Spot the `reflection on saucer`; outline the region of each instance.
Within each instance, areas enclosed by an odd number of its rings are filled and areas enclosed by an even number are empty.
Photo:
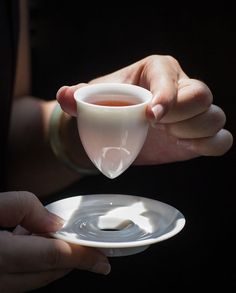
[[[86,195],[76,196],[60,200],[47,205],[47,209],[63,218],[66,222],[60,231],[50,234],[54,237],[76,244],[100,248],[108,256],[121,256],[128,255],[140,252],[146,249],[152,244],[168,239],[181,231],[185,224],[185,218],[177,209],[160,201],[132,195],[112,194],[95,194],[91,195]]]
[[[126,207],[118,207],[109,211],[104,215],[99,217],[98,223],[97,224],[99,228],[103,227],[102,229],[106,228],[107,230],[106,226],[110,226],[110,229],[119,229],[115,227],[123,227],[122,229],[127,226],[130,226],[131,224],[132,223],[136,225],[142,230],[147,232],[148,233],[152,233],[153,231],[153,226],[150,221],[150,220],[147,216],[143,215],[142,214],[147,211],[143,203],[144,202],[138,202]],[[129,223],[129,225],[126,224]]]

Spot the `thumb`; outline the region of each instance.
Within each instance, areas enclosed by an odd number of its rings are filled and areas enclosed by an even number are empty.
[[[76,116],[77,115],[76,106],[76,102],[74,98],[74,93],[77,89],[86,85],[86,83],[79,83],[79,84],[72,86],[63,86],[57,91],[56,98],[62,109],[67,113],[72,116]]]
[[[45,233],[52,232],[58,230],[62,226],[64,221],[59,217],[54,214],[49,212],[42,204],[36,196],[31,193],[24,191],[16,191],[12,192],[6,192],[1,194],[0,199],[0,227],[14,227],[20,225],[29,231],[35,233]]]

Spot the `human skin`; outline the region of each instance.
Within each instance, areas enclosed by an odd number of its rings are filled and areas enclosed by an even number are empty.
[[[147,115],[151,125],[146,141],[134,164],[141,165],[149,165],[188,160],[202,155],[211,156],[220,156],[224,154],[231,148],[233,141],[232,134],[224,128],[226,116],[223,110],[213,103],[213,96],[211,91],[205,83],[187,76],[176,59],[171,56],[154,55],[148,56],[137,62],[110,74],[96,78],[88,83],[105,82],[117,82],[135,84],[146,88],[153,93],[153,99],[148,108]],[[31,85],[27,12],[25,5],[26,1],[22,0],[20,36],[17,67],[14,91],[14,100],[12,109],[10,133],[9,132],[8,190],[29,190],[35,193],[40,197],[44,197],[61,190],[80,179],[80,175],[61,164],[52,152],[49,141],[49,127],[50,119],[56,100],[47,101],[31,95]],[[62,86],[57,93],[57,100],[65,111],[60,128],[61,139],[76,163],[86,167],[93,167],[80,142],[76,125],[76,108],[73,93],[79,87],[85,85],[83,82],[73,86]]]
[[[211,91],[207,85],[201,81],[189,78],[183,71],[177,60],[171,56],[152,55],[113,73],[93,80],[89,83],[106,82],[117,82],[134,84],[145,87],[153,93],[153,98],[147,110],[147,117],[150,121],[151,126],[144,146],[134,164],[141,165],[147,165],[160,164],[178,161],[188,160],[200,156],[220,156],[224,154],[231,148],[233,141],[232,134],[224,128],[226,120],[226,116],[223,110],[213,103],[213,96]],[[57,94],[57,98],[63,110],[72,116],[76,116],[76,108],[73,95],[76,89],[86,84],[82,83],[74,86],[64,86],[60,88]]]
[[[21,0],[21,12],[20,35],[13,104],[11,115],[11,124],[9,138],[8,177],[8,192],[0,192],[0,292],[26,292],[46,285],[64,276],[74,269],[87,270],[95,273],[108,274],[110,270],[110,266],[108,260],[99,250],[82,246],[70,244],[61,240],[49,238],[47,233],[58,230],[63,225],[63,220],[53,214],[48,212],[39,199],[56,191],[79,179],[79,175],[69,170],[58,161],[51,150],[48,141],[48,126],[50,117],[55,101],[47,102],[30,95],[30,62],[28,53],[28,43],[26,15],[26,1]]]
[[[147,110],[147,118],[151,121],[147,139],[141,151],[134,164],[139,165],[150,165],[187,160],[201,156],[222,156],[231,148],[233,141],[232,134],[224,128],[226,116],[223,110],[213,103],[213,96],[211,91],[205,83],[188,77],[176,59],[170,56],[152,55],[115,72],[90,81],[90,83],[103,82],[120,82],[140,85],[150,90],[153,94],[153,99]],[[57,229],[61,225],[49,224],[48,215],[33,195],[24,191],[12,193],[2,194],[0,207],[5,207],[0,213],[0,226],[5,227],[24,226],[28,231],[26,236],[23,229],[18,229],[13,233],[6,231],[0,231],[0,284],[7,287],[15,285],[15,291],[19,290],[20,286],[25,286],[25,277],[32,288],[43,285],[61,277],[66,274],[72,269],[77,268],[95,271],[100,269],[100,273],[109,273],[108,260],[96,250],[70,245],[62,241],[49,239],[45,237],[30,235],[36,232],[44,233]],[[33,192],[39,198],[43,198],[64,188],[80,179],[80,174],[73,172],[56,159],[50,147],[49,140],[49,122],[56,100],[48,101],[32,96],[30,90],[30,64],[28,48],[27,24],[25,10],[21,9],[21,23],[19,53],[10,128],[9,141],[8,176],[8,190],[27,190]],[[60,127],[62,141],[67,147],[78,165],[92,166],[81,145],[76,127],[76,109],[73,95],[75,90],[86,84],[80,83],[73,86],[63,86],[58,90],[56,98],[65,112]],[[60,261],[54,259],[50,264],[42,263],[36,247],[41,243],[45,249],[50,248],[48,254],[49,260],[57,255]],[[29,203],[19,209],[18,202],[32,202],[32,197],[35,214],[28,212],[33,208]],[[33,265],[24,261],[29,260],[29,253],[34,260]],[[44,222],[48,222],[42,230],[38,230]],[[97,263],[103,264],[100,268]],[[24,249],[29,246],[29,250]]]
[[[12,232],[5,230],[0,230],[0,292],[24,292],[44,286],[64,276],[74,269],[87,270],[95,273],[108,274],[110,270],[110,266],[107,259],[102,253],[95,249],[67,243],[61,240],[47,237],[47,233],[58,230],[63,224],[63,220],[55,215],[46,210],[36,196],[28,192],[22,191],[20,192],[9,192],[1,193],[0,200],[0,227],[16,227]]]

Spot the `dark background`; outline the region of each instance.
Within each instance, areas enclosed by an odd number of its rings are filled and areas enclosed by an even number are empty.
[[[32,1],[31,13],[33,94],[46,99],[53,99],[57,90],[62,85],[88,81],[98,76],[106,74],[132,63],[151,54],[168,54],[174,56],[180,63],[183,69],[190,77],[202,80],[210,87],[214,96],[214,103],[223,108],[227,117],[226,128],[236,135],[235,110],[235,70],[236,66],[235,19],[232,2],[225,2],[207,9],[199,4],[193,3],[190,7],[158,2],[154,5],[146,1],[127,8],[125,3],[117,2],[99,6],[89,3],[80,6],[79,1]],[[236,208],[235,203],[235,146],[223,157],[203,157],[189,161],[149,167],[132,167],[116,179],[110,180],[101,175],[87,178],[58,195],[53,196],[51,201],[60,196],[107,192],[139,195],[160,200],[177,207],[186,216],[186,225],[182,231],[173,238],[151,246],[148,250],[136,255],[110,259],[113,268],[109,276],[103,276],[81,271],[75,271],[66,277],[39,291],[54,290],[61,292],[70,292],[67,286],[72,285],[71,293],[76,289],[84,292],[116,290],[124,290],[128,287],[135,291],[143,289],[147,291],[167,292],[177,291],[198,292],[215,288],[225,292],[236,292],[235,245],[234,241]]]

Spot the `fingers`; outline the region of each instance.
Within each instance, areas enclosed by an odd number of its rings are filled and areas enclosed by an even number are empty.
[[[172,136],[173,141],[188,145],[194,146],[193,149],[199,154],[208,154],[216,155],[225,153],[231,147],[233,138],[231,134],[223,129],[225,122],[225,114],[219,107],[212,105],[213,97],[210,89],[206,84],[198,80],[189,78],[182,69],[177,60],[171,56],[157,55],[151,55],[137,62],[110,74],[91,81],[94,83],[99,82],[119,82],[135,84],[146,88],[152,92],[153,98],[150,104],[147,108],[147,117],[154,127],[163,128],[162,130],[167,132],[165,138]],[[64,87],[58,91],[58,100],[65,111],[72,115],[76,115],[75,106],[72,101],[72,97],[76,89],[84,85],[83,83],[73,87]],[[219,145],[215,145],[218,141]],[[172,142],[172,145],[177,145]]]
[[[86,85],[86,83],[81,83],[74,86],[64,86],[59,89],[56,95],[57,100],[61,106],[62,109],[67,113],[72,116],[76,116],[77,115],[76,104],[74,97],[74,92],[79,88]]]
[[[225,115],[221,108],[215,105],[211,105],[208,110],[192,118],[181,121],[174,123],[166,124],[166,129],[168,133],[179,138],[189,139],[194,138],[200,138],[209,137],[214,135],[223,128],[224,124],[225,126],[226,119]]]
[[[200,81],[199,80],[191,79],[186,75],[177,61],[172,56],[151,56],[146,59],[142,75],[145,77],[148,89],[150,89],[153,94],[153,99],[147,110],[148,119],[155,123],[160,121],[164,123],[171,123],[191,118],[203,112],[211,105],[213,98],[210,90],[207,85]],[[146,84],[140,79],[142,83]]]
[[[110,270],[110,266],[106,257],[98,250],[91,248],[67,243],[61,240],[29,235],[14,235],[8,232],[0,232],[0,250],[1,256],[0,269],[0,273],[37,272],[62,269],[70,269],[77,268],[103,274],[108,274]]]
[[[192,118],[174,123],[168,123],[164,124],[160,123],[155,125],[155,127],[160,128],[164,128],[167,133],[172,136],[177,138],[177,144],[183,146],[186,150],[190,150],[199,155],[218,156],[225,154],[231,147],[233,143],[233,138],[231,133],[223,128],[225,124],[226,120],[225,114],[222,109],[215,105],[211,105],[206,111]]]
[[[214,136],[210,137],[196,139],[192,139],[182,140],[183,139],[178,140],[178,144],[200,155],[209,156],[220,156],[226,153],[231,147],[233,143],[233,138],[232,134],[228,131],[224,129],[219,130]]]
[[[194,79],[186,78],[179,80],[179,84],[177,102],[175,103],[161,120],[161,122],[166,123],[171,123],[180,121],[188,119],[204,112],[209,108],[212,103],[213,99],[212,93],[205,83]]]
[[[153,99],[147,110],[147,115],[149,119],[154,119],[158,121],[162,118],[177,101],[178,87],[179,80],[184,79],[188,80],[187,76],[183,71],[176,59],[170,56],[165,56],[153,55],[115,72],[92,81],[93,83],[100,82],[119,82],[137,84],[146,88],[153,93]],[[75,90],[86,84],[81,83],[72,87],[64,86],[59,89],[57,93],[57,99],[64,111],[73,116],[76,116],[76,104],[74,98],[74,94]]]
[[[167,56],[153,56],[145,60],[145,63],[141,77],[143,76],[147,84],[148,89],[153,93],[153,98],[150,106],[148,107],[147,112],[148,117],[152,119],[153,118],[158,122],[169,110],[175,104],[177,100],[178,86],[178,82],[179,78],[188,78],[182,70],[178,63],[173,57]]]
[[[19,224],[26,229],[32,232],[39,233],[43,233],[55,231],[59,229],[63,224],[63,220],[59,217],[49,212],[42,204],[35,195],[25,191],[20,191],[18,192],[10,192],[2,193],[0,199],[0,226],[5,227],[14,227]]]
[[[50,283],[64,276],[70,272],[72,270],[53,270],[51,271],[32,273],[8,274],[4,274],[0,275],[0,292],[12,292],[10,293],[19,292],[27,292],[45,286]]]
[[[153,55],[115,72],[92,81],[92,83],[101,82],[116,82],[136,84],[144,87],[150,90],[153,94],[153,100],[147,110],[147,114],[150,119],[160,120],[161,118],[169,109],[176,102],[178,89],[178,82],[180,78],[187,78],[186,74],[183,71],[176,60],[170,56],[165,56]],[[64,111],[73,116],[76,116],[76,104],[74,98],[74,91],[85,84],[82,83],[74,86],[64,86],[59,89],[57,93],[57,99]]]

